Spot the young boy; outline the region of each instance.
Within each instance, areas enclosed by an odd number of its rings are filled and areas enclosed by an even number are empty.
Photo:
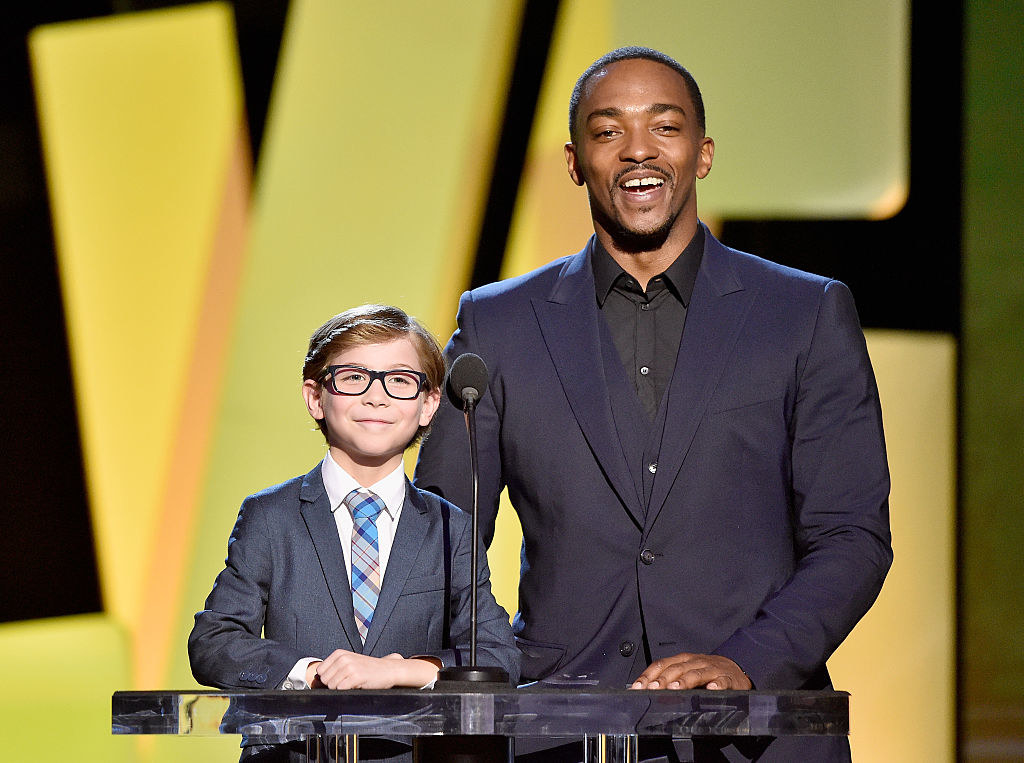
[[[446,368],[440,346],[426,329],[398,308],[366,304],[333,317],[312,335],[304,364],[302,394],[308,410],[326,438],[329,453],[308,473],[250,496],[243,502],[229,542],[227,559],[188,639],[190,662],[196,681],[223,689],[265,689],[425,687],[435,679],[439,667],[469,662],[471,523],[468,516],[443,499],[414,487],[404,474],[402,453],[424,435],[438,406]],[[507,615],[491,595],[486,557],[479,554],[477,662],[504,668],[513,684],[518,676],[518,657]],[[259,744],[267,739],[243,739],[243,760],[252,755],[285,760],[296,753]]]

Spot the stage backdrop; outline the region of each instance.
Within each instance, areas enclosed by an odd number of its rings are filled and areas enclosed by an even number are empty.
[[[75,715],[82,759],[225,760],[237,741],[109,738],[109,693],[116,688],[192,687],[184,646],[192,622],[222,562],[238,505],[246,494],[309,469],[323,454],[323,443],[298,397],[305,342],[317,324],[349,306],[370,301],[393,302],[424,319],[443,341],[453,328],[455,302],[469,275],[524,3],[472,0],[367,4],[296,0],[291,6],[258,167],[253,176],[230,5],[211,3],[42,27],[33,34],[31,48],[105,608],[98,616],[0,627],[5,675],[28,679],[27,644],[62,644],[66,664],[58,680],[18,681],[38,688],[39,703],[0,708],[23,727],[24,755],[36,752],[55,690],[67,716]],[[561,4],[502,275],[516,274],[580,247],[590,229],[584,192],[569,183],[562,158],[568,93],[579,70],[610,47],[642,40],[690,64],[707,95],[709,130],[718,144],[714,173],[699,188],[702,213],[711,223],[728,216],[884,216],[898,210],[906,194],[907,4],[878,1],[825,6],[808,0],[758,12],[747,3],[687,4],[596,1]],[[885,331],[868,336],[882,391],[894,486],[892,509],[896,563],[880,601],[832,662],[838,687],[853,692],[854,754],[874,760],[952,759],[953,514],[955,344],[950,336]],[[513,611],[519,547],[512,511],[505,511],[491,558],[498,598]]]

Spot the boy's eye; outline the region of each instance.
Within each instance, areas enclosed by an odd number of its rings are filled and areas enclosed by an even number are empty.
[[[415,386],[418,382],[418,378],[409,374],[399,372],[388,374],[388,384],[394,387],[400,387]]]

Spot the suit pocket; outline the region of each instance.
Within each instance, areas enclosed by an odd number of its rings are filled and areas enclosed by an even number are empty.
[[[418,593],[440,591],[444,589],[445,578],[443,573],[439,573],[434,575],[420,577],[408,578],[402,589],[401,595],[408,595]]]
[[[785,395],[776,388],[765,385],[750,385],[749,387],[720,390],[711,401],[710,412],[716,414],[746,408],[781,399]]]
[[[521,673],[521,682],[527,682],[539,680],[548,676],[558,669],[565,655],[565,646],[556,644],[536,641],[515,636],[515,643],[522,656]]]

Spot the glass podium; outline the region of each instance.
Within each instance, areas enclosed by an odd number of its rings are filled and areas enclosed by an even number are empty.
[[[112,698],[112,733],[117,734],[165,734],[191,736],[236,734],[259,738],[266,743],[303,742],[310,761],[359,761],[359,738],[383,736],[412,744],[425,737],[490,737],[499,741],[503,756],[513,756],[516,737],[582,737],[586,763],[632,763],[637,760],[637,739],[647,736],[671,737],[683,756],[695,737],[815,735],[847,735],[849,730],[849,696],[847,692],[785,691],[780,692],[581,690],[541,688],[506,689],[491,691],[432,690],[278,691],[117,691]]]

